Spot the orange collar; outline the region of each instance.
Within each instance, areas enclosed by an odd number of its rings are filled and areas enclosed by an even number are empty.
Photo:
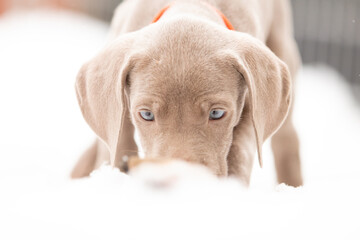
[[[210,8],[216,12],[222,19],[224,23],[229,30],[235,30],[232,24],[231,23],[222,12],[213,6],[206,2],[202,2],[202,3]],[[159,12],[155,17],[152,22],[153,23],[157,22],[163,15],[174,3],[171,3],[160,10]]]

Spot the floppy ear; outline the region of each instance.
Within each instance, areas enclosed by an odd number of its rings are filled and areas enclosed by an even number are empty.
[[[255,131],[258,155],[260,166],[262,166],[262,152],[261,150],[263,142],[274,133],[280,127],[287,116],[290,107],[292,95],[291,86],[291,79],[288,68],[277,56],[260,41],[246,34],[236,32],[238,40],[235,47],[236,51],[234,56],[236,63],[236,67],[243,77],[249,90],[250,108],[253,126]]]
[[[132,38],[121,38],[109,45],[99,54],[89,62],[84,65],[78,74],[76,82],[76,89],[77,97],[83,116],[92,129],[106,144],[110,152],[111,162],[114,167],[118,141],[123,125],[125,114],[127,110],[125,91],[126,80],[132,65]]]

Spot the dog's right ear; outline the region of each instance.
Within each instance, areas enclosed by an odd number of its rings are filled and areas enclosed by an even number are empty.
[[[94,58],[83,66],[78,74],[76,82],[76,91],[77,97],[83,116],[92,129],[106,144],[110,152],[112,166],[114,166],[117,152],[117,147],[119,136],[121,132],[127,107],[125,93],[125,87],[127,78],[133,62],[134,54],[133,48],[134,36],[131,34],[125,34],[128,36],[122,37],[106,46],[104,50]]]
[[[251,116],[256,138],[259,162],[262,166],[262,145],[265,140],[277,131],[277,129],[281,126],[287,115],[291,104],[292,93],[291,80],[290,74],[287,66],[269,49],[262,42],[247,34],[235,32],[231,33],[236,41],[233,41],[230,49],[234,49],[229,54],[233,60],[233,64],[247,84],[249,96]]]

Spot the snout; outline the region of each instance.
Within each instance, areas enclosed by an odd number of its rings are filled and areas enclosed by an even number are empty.
[[[166,150],[162,151],[155,155],[152,155],[152,158],[173,159],[175,159],[191,163],[202,165],[206,167],[214,174],[218,176],[227,176],[227,170],[226,157],[218,154],[211,154],[205,150],[197,149],[200,151],[189,151],[194,147],[183,148],[185,147],[177,148],[173,147],[172,149],[168,147]]]
[[[165,145],[159,147],[153,156],[157,158],[176,159],[185,161],[191,163],[200,163],[200,164],[205,161],[205,154],[201,154],[202,151],[200,150],[194,145],[183,143],[175,143],[167,142],[169,143]]]
[[[177,149],[179,150],[171,151],[170,151],[166,153],[165,154],[167,158],[176,159],[180,159],[187,162],[196,162],[196,157],[191,155],[188,151],[181,149]]]

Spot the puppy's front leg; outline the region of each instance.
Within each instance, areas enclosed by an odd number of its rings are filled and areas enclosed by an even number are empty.
[[[101,140],[97,139],[82,155],[79,159],[77,163],[74,167],[71,173],[71,178],[80,178],[84,177],[89,176],[91,172],[99,167],[105,163],[110,164],[110,155],[107,147]],[[134,139],[134,128],[128,116],[125,116],[123,130],[119,138],[118,147],[119,156],[115,163],[115,167],[122,169],[122,159],[125,155],[128,158],[132,156],[137,156],[138,149]]]
[[[240,121],[238,125],[234,128],[233,135],[233,140],[228,157],[227,156],[228,166],[228,173],[230,176],[234,176],[239,179],[247,186],[249,186],[251,174],[253,163],[254,155],[256,151],[256,139],[254,129],[251,120],[250,113],[246,104]]]
[[[290,114],[283,125],[279,130],[272,138],[271,144],[274,155],[276,171],[277,171],[277,178],[279,183],[284,183],[288,185],[296,187],[303,185],[301,170],[301,166],[299,150],[299,140],[295,129],[293,125],[290,112]]]

